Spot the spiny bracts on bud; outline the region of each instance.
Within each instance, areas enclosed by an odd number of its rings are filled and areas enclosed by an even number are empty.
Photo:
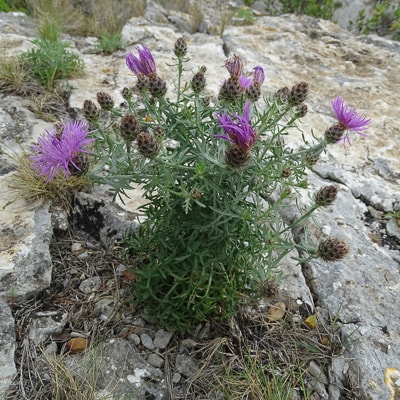
[[[289,94],[288,100],[291,105],[295,106],[299,105],[304,102],[308,94],[309,89],[308,88],[308,83],[303,81],[293,86],[290,91]]]
[[[88,156],[84,153],[77,153],[70,164],[70,167],[69,167],[71,175],[76,176],[81,176],[87,173],[89,170],[90,165]]]
[[[138,74],[137,77],[136,89],[141,93],[148,91],[149,87],[149,78],[145,75]]]
[[[131,100],[132,96],[132,92],[130,88],[126,87],[124,87],[121,92],[123,98],[127,101]]]
[[[347,243],[339,239],[335,238],[328,238],[328,239],[321,241],[318,247],[318,254],[323,260],[328,261],[334,261],[338,260],[343,259],[348,252],[349,251],[349,247]]]
[[[235,78],[228,78],[228,79],[224,81],[219,93],[218,98],[222,100],[233,101],[239,99],[243,91],[243,89],[240,85],[239,80]]]
[[[315,204],[318,206],[322,207],[327,206],[333,203],[336,198],[338,192],[338,188],[334,185],[328,185],[330,186],[325,186],[319,189],[316,193],[314,197]]]
[[[282,87],[284,88],[280,88],[274,95],[274,96],[279,102],[283,103],[287,103],[289,98],[289,91],[288,87]]]
[[[143,155],[148,158],[154,158],[158,153],[160,149],[159,143],[158,142],[154,135],[149,132],[148,132],[143,131],[138,134],[137,139],[137,144],[139,152]]]
[[[346,130],[346,127],[339,123],[332,126],[328,128],[325,132],[325,139],[328,144],[333,144],[339,141],[343,138],[344,135]]]
[[[177,57],[182,57],[186,55],[187,49],[187,44],[184,38],[182,37],[181,37],[177,39],[174,46],[174,52]]]
[[[138,121],[134,114],[129,113],[127,114],[121,118],[120,127],[120,132],[122,137],[127,141],[131,141],[135,140],[140,130],[140,126]]]
[[[111,96],[107,93],[103,92],[99,92],[96,94],[97,100],[101,108],[105,110],[109,110],[113,109],[114,105],[114,101]]]
[[[198,94],[199,93],[204,90],[206,84],[206,80],[203,71],[198,71],[193,77],[191,81],[191,87],[194,93]]]
[[[153,97],[158,98],[163,97],[166,93],[167,91],[166,82],[162,79],[157,76],[151,76],[149,79],[148,88],[150,93]]]
[[[98,119],[99,115],[99,111],[98,108],[95,103],[91,100],[85,100],[83,106],[83,113],[85,117],[88,121],[92,122]]]
[[[296,106],[294,111],[296,115],[297,118],[303,118],[306,114],[308,110],[308,108],[307,104],[303,103],[297,106]]]
[[[233,169],[240,169],[246,166],[250,160],[250,155],[249,151],[244,150],[240,148],[240,147],[236,145],[228,146],[225,152],[225,163]]]
[[[246,96],[251,102],[255,102],[260,98],[261,94],[261,89],[259,85],[253,84],[251,86],[246,89]]]
[[[153,127],[153,131],[154,135],[158,138],[161,138],[165,136],[165,130],[160,126],[158,125]]]
[[[286,178],[290,176],[292,174],[292,170],[289,168],[284,168],[282,172],[282,177]]]
[[[324,149],[319,146],[315,146],[312,148],[310,148],[305,151],[302,156],[308,167],[311,167],[315,165],[318,161],[323,150]]]

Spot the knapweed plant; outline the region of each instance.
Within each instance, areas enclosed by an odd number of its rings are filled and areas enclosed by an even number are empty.
[[[286,255],[301,244],[295,243],[291,234],[292,228],[301,226],[316,208],[331,205],[338,191],[335,186],[321,187],[314,196],[314,202],[300,217],[287,226],[279,212],[298,190],[307,188],[307,168],[314,164],[327,145],[341,141],[348,144],[350,130],[363,134],[369,120],[348,107],[339,96],[332,103],[338,122],[326,130],[324,137],[295,151],[285,145],[285,137],[307,111],[305,101],[308,94],[308,84],[302,81],[290,88],[283,88],[269,97],[261,97],[261,88],[265,80],[264,68],[255,65],[251,76],[245,75],[243,62],[236,54],[226,60],[225,67],[229,74],[215,97],[206,92],[206,66],[199,67],[189,82],[183,82],[187,46],[182,38],[175,43],[176,96],[172,99],[167,96],[167,84],[157,72],[156,63],[150,50],[144,45],[136,46],[136,54],[130,52],[126,57],[127,66],[136,76],[136,86],[121,90],[126,104],[117,108],[110,94],[97,92],[97,105],[91,98],[85,101],[83,111],[94,132],[94,156],[98,163],[89,175],[94,182],[111,185],[117,195],[124,196],[126,189],[141,187],[147,203],[140,208],[146,216],[138,231],[127,233],[125,240],[134,279],[132,292],[135,302],[144,306],[148,313],[156,318],[160,326],[184,331],[207,319],[224,320],[237,313],[238,307],[257,296],[263,283],[273,277],[274,269]],[[307,247],[311,257],[320,256],[327,260],[341,259],[348,250],[347,244],[336,238],[329,238],[314,248]]]

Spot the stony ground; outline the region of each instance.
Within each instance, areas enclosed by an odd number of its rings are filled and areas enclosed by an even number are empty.
[[[121,256],[123,248],[118,244],[107,250],[95,243],[91,243],[79,232],[70,231],[54,234],[51,249],[53,264],[53,277],[51,286],[33,300],[23,304],[11,304],[16,321],[17,341],[16,361],[18,368],[14,391],[6,400],[38,398],[43,399],[55,399],[55,392],[64,393],[63,385],[70,387],[71,383],[60,370],[62,365],[69,369],[73,375],[75,361],[81,362],[91,350],[111,340],[125,340],[136,349],[137,365],[146,364],[156,384],[149,382],[144,390],[149,399],[212,399],[223,398],[223,390],[226,386],[224,375],[227,370],[239,372],[245,369],[246,354],[250,354],[251,359],[261,360],[261,364],[270,369],[269,357],[274,357],[275,371],[269,369],[268,374],[277,373],[284,375],[291,368],[299,368],[303,371],[309,390],[316,380],[326,376],[330,358],[341,351],[340,327],[331,320],[322,322],[322,315],[317,329],[311,329],[304,322],[307,312],[296,314],[288,314],[276,321],[269,320],[265,305],[256,304],[241,311],[238,316],[225,324],[204,323],[185,335],[158,329],[156,324],[139,309],[129,303],[130,280],[135,279],[126,268],[127,262]],[[102,367],[95,381],[89,382],[94,393],[110,383],[106,383],[107,368]],[[272,303],[279,298],[279,286],[270,285],[263,300],[264,304]],[[356,399],[353,388],[343,388],[343,399]],[[243,397],[232,395],[226,398],[251,398],[251,387],[243,387]],[[116,384],[112,392],[124,390]],[[300,394],[301,388],[299,381],[296,389]],[[254,397],[259,392],[254,387]],[[102,355],[97,361],[101,366]],[[55,373],[59,375],[57,385]],[[316,393],[314,399],[320,398]]]

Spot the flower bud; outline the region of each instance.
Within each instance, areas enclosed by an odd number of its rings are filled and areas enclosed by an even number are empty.
[[[282,103],[287,103],[289,98],[289,91],[288,87],[284,87],[280,89],[274,94],[274,97],[280,101]]]
[[[182,37],[181,37],[177,39],[174,46],[174,52],[177,57],[182,57],[186,54],[187,50],[187,44],[184,38]]]
[[[299,105],[304,102],[308,94],[308,83],[306,82],[300,82],[292,87],[289,93],[289,101],[293,106]]]
[[[101,108],[105,110],[111,110],[114,106],[114,102],[112,98],[108,93],[103,92],[99,92],[95,95],[97,96],[97,100]]]
[[[140,74],[138,74],[137,77],[136,89],[141,93],[143,93],[147,91],[149,87],[149,79],[146,75]]]
[[[309,168],[310,168],[317,163],[324,148],[319,145],[315,146],[307,149],[303,155],[303,159]]]
[[[244,167],[250,160],[250,155],[248,151],[246,151],[235,145],[227,147],[227,148],[225,152],[225,161],[231,168],[235,169],[239,169]]]
[[[140,130],[140,126],[138,121],[136,117],[132,114],[128,113],[123,117],[121,118],[120,129],[121,136],[126,140],[130,141],[135,140]]]
[[[255,102],[259,99],[261,95],[261,91],[260,86],[253,84],[251,86],[246,89],[246,96],[251,102]]]
[[[230,58],[225,61],[225,66],[230,74],[231,78],[238,80],[243,73],[243,62],[240,57],[235,54]]]
[[[89,169],[89,160],[87,154],[80,152],[81,153],[77,153],[73,159],[69,164],[69,169],[71,173],[71,175],[78,176],[79,176],[83,175],[87,173]]]
[[[342,139],[343,136],[346,129],[342,124],[337,124],[332,126],[325,131],[325,139],[328,144],[333,144],[337,142]]]
[[[150,158],[154,158],[158,153],[160,148],[158,143],[154,135],[148,132],[143,131],[138,134],[137,139],[137,145],[140,152],[142,154],[146,157]]]
[[[286,178],[290,176],[292,172],[290,168],[284,168],[282,172],[282,177]]]
[[[156,98],[159,98],[165,95],[167,91],[166,82],[157,76],[151,76],[149,80],[149,84],[148,88],[151,95]]]
[[[297,119],[298,118],[303,118],[306,114],[308,110],[308,106],[304,103],[300,104],[301,105],[296,106],[295,111]]]
[[[158,125],[153,127],[153,132],[156,137],[161,138],[165,136],[165,130],[160,126]]]
[[[208,96],[201,97],[200,100],[203,105],[203,106],[208,107],[210,105],[211,101],[211,96],[207,95]]]
[[[191,85],[193,92],[198,94],[199,93],[204,89],[206,84],[206,80],[203,72],[202,71],[198,71],[193,77],[191,81]]]
[[[333,261],[342,259],[348,253],[349,247],[347,243],[341,240],[334,238],[329,238],[319,243],[318,249],[318,255],[323,259],[327,261]]]
[[[325,186],[319,189],[315,195],[314,200],[316,205],[321,207],[326,206],[327,206],[333,203],[336,198],[338,192],[338,188],[334,185],[328,185],[330,186]]]
[[[228,78],[229,79],[225,80],[221,88],[219,93],[218,98],[224,100],[233,101],[239,99],[242,93],[242,88],[239,83],[240,82],[236,79]]]
[[[123,98],[127,101],[131,100],[132,96],[132,91],[128,87],[124,87],[121,92]]]
[[[84,102],[83,109],[83,113],[85,117],[88,121],[93,121],[97,119],[99,115],[99,111],[95,103],[91,100],[85,100]]]

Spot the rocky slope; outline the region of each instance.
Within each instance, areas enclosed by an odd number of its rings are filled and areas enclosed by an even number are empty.
[[[285,271],[288,275],[280,293],[295,302],[298,297],[313,309],[338,317],[345,346],[343,353],[334,357],[328,371],[327,379],[318,392],[318,398],[334,400],[344,398],[342,387],[359,387],[363,399],[379,400],[389,398],[389,391],[383,378],[387,367],[400,370],[400,339],[398,329],[400,317],[400,231],[395,219],[388,217],[390,212],[400,211],[399,168],[400,133],[396,111],[400,102],[400,78],[398,72],[400,49],[398,43],[374,36],[356,36],[330,22],[289,15],[278,17],[259,16],[253,25],[227,26],[221,38],[211,34],[215,18],[204,18],[202,32],[188,33],[183,21],[191,21],[191,15],[162,10],[149,4],[145,17],[131,19],[122,32],[127,51],[140,42],[152,50],[162,76],[172,85],[171,70],[166,63],[170,61],[175,40],[182,35],[188,40],[189,69],[206,63],[208,90],[216,92],[225,74],[224,61],[229,54],[236,53],[243,59],[249,71],[254,65],[261,64],[266,72],[265,94],[272,93],[283,86],[290,86],[300,81],[306,81],[310,84],[309,111],[304,120],[303,132],[309,139],[312,131],[318,138],[333,121],[329,100],[338,95],[373,119],[367,138],[355,137],[351,147],[331,146],[309,179],[312,186],[317,187],[334,182],[341,188],[338,200],[328,211],[321,211],[316,216],[320,226],[314,234],[318,237],[325,234],[342,236],[351,244],[351,254],[344,261],[329,263],[318,260]],[[0,392],[5,393],[16,371],[14,360],[15,341],[14,320],[9,306],[10,296],[20,302],[42,291],[50,285],[52,266],[49,249],[52,226],[50,215],[45,205],[28,204],[5,185],[9,167],[5,165],[0,180],[2,188],[0,222],[2,241],[0,248],[1,315],[0,326]],[[105,90],[120,100],[120,88],[133,85],[135,79],[126,68],[123,51],[106,57],[90,53],[93,39],[67,38],[85,61],[87,75],[71,82],[74,88],[69,106],[78,112],[86,98],[94,100],[96,91]],[[28,143],[35,140],[44,128],[52,125],[37,118],[30,110],[27,100],[14,96],[4,96],[0,99],[1,143],[17,150],[17,142]],[[31,46],[28,40],[36,34],[30,20],[19,15],[1,15],[1,41],[6,54],[18,54]],[[138,381],[140,368],[161,381],[158,362],[153,356],[153,365],[142,358],[123,371],[126,388]],[[135,211],[140,200],[140,192],[134,192],[120,213]],[[107,355],[128,345],[118,340],[107,344]],[[152,346],[145,335],[132,338],[133,345]],[[301,137],[294,131],[289,143],[294,146],[300,143]],[[161,388],[157,394],[152,388],[154,398],[167,398]],[[299,203],[309,201],[306,195]]]

